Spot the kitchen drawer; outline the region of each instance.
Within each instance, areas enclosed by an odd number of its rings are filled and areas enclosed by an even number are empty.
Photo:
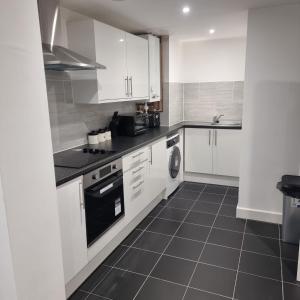
[[[135,169],[141,166],[142,163],[149,160],[150,154],[150,148],[146,147],[146,148],[139,149],[139,150],[128,155],[124,157],[123,158],[123,172],[126,172],[130,170]]]

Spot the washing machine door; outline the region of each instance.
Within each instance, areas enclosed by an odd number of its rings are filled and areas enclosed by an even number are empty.
[[[180,171],[181,161],[181,155],[179,147],[175,146],[174,147],[170,157],[169,166],[169,173],[171,177],[171,178],[175,179],[178,175]]]

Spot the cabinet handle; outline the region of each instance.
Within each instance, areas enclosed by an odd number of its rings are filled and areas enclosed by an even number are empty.
[[[131,173],[134,175],[140,171],[144,169],[144,166],[141,167]]]
[[[80,208],[80,215],[81,225],[83,221],[82,219],[82,215],[84,208],[85,210],[85,205],[83,197],[83,186],[81,182],[79,184],[79,192]]]
[[[125,94],[128,98],[129,94],[128,89],[129,88],[128,81],[128,75],[125,79]]]
[[[142,152],[141,152],[137,154],[132,156],[133,159],[138,157],[142,155],[144,153]]]
[[[129,78],[130,84],[130,92],[129,93],[132,98],[133,94],[133,78],[131,77]]]
[[[144,184],[144,181],[142,181],[137,185],[132,188],[135,190],[140,187],[140,186]]]
[[[209,147],[211,144],[211,130],[209,130]]]
[[[215,130],[215,146],[217,146],[217,130]]]

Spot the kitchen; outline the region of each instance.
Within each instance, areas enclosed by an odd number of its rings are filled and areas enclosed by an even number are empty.
[[[230,1],[230,5],[217,0],[210,3],[157,1],[62,1],[58,10],[56,1],[5,1],[1,17],[1,51],[3,59],[1,71],[1,134],[3,144],[0,163],[1,267],[0,299],[258,299],[298,299],[300,294],[297,272],[299,233],[299,217],[295,227],[286,231],[281,192],[275,187],[284,174],[299,175],[299,86],[299,40],[298,35],[300,4],[277,0]],[[298,235],[295,242],[285,238],[293,231]]]

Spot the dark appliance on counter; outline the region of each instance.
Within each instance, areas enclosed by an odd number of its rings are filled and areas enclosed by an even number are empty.
[[[118,127],[118,135],[123,136],[136,136],[144,133],[148,131],[149,123],[148,117],[147,114],[141,113],[135,113],[137,114],[121,115],[119,116]]]
[[[118,111],[117,111],[115,112],[114,113],[114,114],[110,123],[109,126],[111,132],[111,136],[114,137],[116,137],[118,134],[118,128],[119,120]]]
[[[120,219],[125,214],[124,203],[123,183],[122,164],[122,160],[119,159],[93,171],[83,176],[84,197],[86,220],[87,247],[89,247],[101,237],[101,235]]]
[[[154,112],[154,111],[152,112],[148,112],[149,126],[149,128],[159,128],[160,126],[160,113],[158,112]]]

